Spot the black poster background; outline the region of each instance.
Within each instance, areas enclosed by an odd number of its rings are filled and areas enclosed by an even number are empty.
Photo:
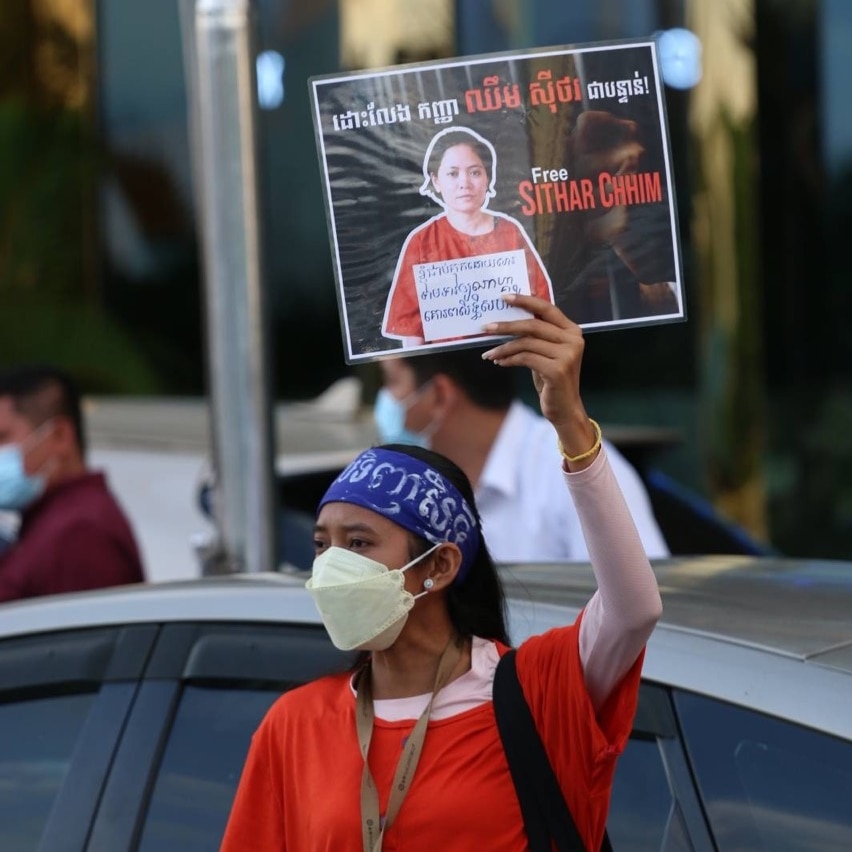
[[[616,42],[420,64],[371,72],[313,78],[310,82],[344,337],[350,363],[398,351],[401,343],[381,335],[382,317],[401,247],[411,230],[442,211],[439,205],[420,194],[424,153],[435,133],[450,126],[471,128],[490,141],[496,150],[496,193],[486,208],[510,215],[525,228],[551,277],[556,305],[587,330],[683,320],[685,316],[671,170],[663,100],[653,42]],[[600,172],[659,172],[662,199],[654,202],[525,215],[520,184],[532,181],[531,168],[566,169],[570,179],[590,178],[597,189]],[[521,104],[482,111],[467,91],[484,90],[483,80],[497,77],[500,89],[517,84]],[[547,85],[538,75],[550,71],[550,81],[579,78],[579,87],[561,87],[562,102],[533,103],[532,89]],[[371,125],[371,114],[408,105],[411,120]],[[617,81],[647,81],[649,93],[618,98]],[[435,103],[456,101],[458,112],[442,122],[429,114]],[[360,126],[341,129],[356,111]],[[566,101],[565,94],[580,91],[583,100]],[[467,347],[480,336],[452,345]]]

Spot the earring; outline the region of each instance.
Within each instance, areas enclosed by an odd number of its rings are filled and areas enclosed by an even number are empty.
[[[427,591],[432,589],[434,585],[434,581],[432,578],[428,578],[423,582],[423,586]]]

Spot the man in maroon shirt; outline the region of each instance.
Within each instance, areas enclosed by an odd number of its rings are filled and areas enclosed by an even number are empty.
[[[110,492],[103,474],[88,470],[85,460],[85,439],[79,391],[67,373],[49,366],[20,366],[0,373],[0,510],[20,512],[21,521],[16,541],[0,555],[0,602],[42,595],[140,582],[144,579],[138,547],[126,516]]]

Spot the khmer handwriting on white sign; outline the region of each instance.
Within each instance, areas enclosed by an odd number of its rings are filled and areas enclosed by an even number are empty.
[[[524,251],[519,249],[451,260],[413,265],[415,280],[425,339],[428,342],[481,334],[485,324],[494,321],[504,321],[526,317],[528,312],[509,306],[502,298],[503,293],[517,293],[530,294],[530,286]]]

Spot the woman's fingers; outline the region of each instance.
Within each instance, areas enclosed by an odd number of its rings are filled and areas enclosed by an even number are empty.
[[[506,301],[514,306],[523,308],[533,314],[532,318],[502,322],[489,323],[485,328],[487,332],[512,338],[484,352],[482,357],[504,367],[525,367],[531,370],[543,414],[555,424],[578,422],[585,428],[585,418],[579,394],[579,374],[585,342],[580,327],[568,319],[560,309],[549,302],[535,297],[516,295]]]
[[[507,341],[483,353],[483,359],[490,360],[508,366],[533,366],[522,359],[535,356],[552,362],[577,361],[582,354],[584,342],[581,336],[553,341],[531,336],[527,336]]]
[[[546,300],[531,295],[515,294],[505,294],[503,297],[508,304],[528,311],[536,318],[560,328],[576,327],[557,306]],[[490,333],[517,335],[525,332],[518,330],[522,324],[533,322],[535,320],[525,319],[503,322],[491,323],[486,326],[486,330]]]
[[[530,311],[535,316],[526,319],[488,323],[484,329],[488,333],[513,338],[483,353],[483,358],[494,361],[502,361],[507,358],[513,358],[526,351],[558,359],[566,357],[572,359],[582,353],[583,337],[580,327],[568,319],[559,308],[545,300],[530,296],[513,295],[505,298],[509,304]],[[521,363],[515,360],[514,364]]]

